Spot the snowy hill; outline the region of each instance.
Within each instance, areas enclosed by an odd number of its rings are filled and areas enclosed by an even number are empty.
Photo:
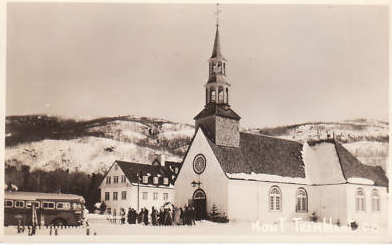
[[[33,169],[53,170],[58,168],[89,172],[104,171],[116,159],[145,163],[150,162],[153,154],[157,151],[165,153],[169,160],[181,161],[194,133],[194,127],[187,124],[175,123],[167,120],[132,116],[125,116],[101,118],[88,120],[63,119],[58,117],[42,115],[29,115],[27,116],[11,116],[6,118],[6,164],[13,166],[27,165]],[[360,119],[358,120],[329,123],[309,123],[261,129],[244,129],[245,132],[263,134],[302,142],[306,140],[321,138],[327,135],[333,135],[358,158],[364,163],[370,165],[379,165],[385,170],[388,153],[388,132],[389,124],[381,121]]]
[[[144,163],[149,163],[156,150],[167,155],[168,160],[181,161],[194,132],[193,126],[185,124],[174,123],[166,120],[131,116],[127,116],[95,119],[86,121],[81,120],[63,119],[51,116],[34,115],[30,116],[18,116],[6,117],[6,164],[13,166],[27,165],[33,169],[54,170],[58,168],[88,172],[104,171],[115,159]]]

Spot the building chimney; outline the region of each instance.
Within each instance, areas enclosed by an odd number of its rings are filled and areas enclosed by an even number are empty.
[[[165,156],[164,154],[156,153],[154,156],[154,160],[156,160],[162,165],[160,166],[165,166]]]

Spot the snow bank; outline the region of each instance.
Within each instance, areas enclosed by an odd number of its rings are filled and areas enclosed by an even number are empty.
[[[351,177],[353,178],[349,178],[346,180],[350,183],[359,184],[370,185],[374,185],[374,181],[373,181],[369,179],[356,177]]]
[[[309,180],[307,178],[293,177],[285,177],[276,175],[262,174],[257,174],[253,172],[251,174],[241,173],[226,173],[229,178],[243,179],[250,180],[254,180],[270,182],[285,182],[290,183],[305,184],[309,184]]]

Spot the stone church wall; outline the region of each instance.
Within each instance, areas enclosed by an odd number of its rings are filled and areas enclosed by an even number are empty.
[[[236,120],[217,116],[216,119],[216,139],[215,143],[218,145],[234,147],[239,147],[240,136],[239,135],[239,122]]]

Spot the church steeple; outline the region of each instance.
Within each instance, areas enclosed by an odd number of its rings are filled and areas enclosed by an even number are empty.
[[[223,58],[221,54],[220,47],[219,30],[219,26],[217,23],[216,28],[215,40],[214,42],[213,51],[210,59],[212,59]]]
[[[219,29],[219,6],[217,3],[217,18],[215,38],[213,46],[212,54],[209,60],[209,75],[208,80],[206,86],[206,105],[212,104],[229,105],[229,92],[230,84],[226,80],[226,64],[227,60],[223,56],[221,52],[220,40]]]
[[[214,42],[212,54],[209,60],[209,76],[208,83],[218,83],[220,82],[225,83],[226,81],[226,63],[227,61],[223,56],[221,52],[220,44],[219,31],[219,26],[217,23],[216,27],[216,31],[215,40]],[[228,101],[224,103],[228,104]]]
[[[239,124],[240,116],[235,113],[230,107],[229,102],[229,95],[230,85],[226,80],[226,64],[227,60],[223,57],[221,51],[219,29],[219,21],[218,17],[219,11],[217,4],[217,20],[215,37],[212,54],[208,61],[209,65],[209,74],[207,83],[205,84],[206,96],[204,109],[193,119],[195,119],[196,131],[200,126],[205,134],[205,135],[217,145],[235,147],[239,147]]]

